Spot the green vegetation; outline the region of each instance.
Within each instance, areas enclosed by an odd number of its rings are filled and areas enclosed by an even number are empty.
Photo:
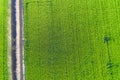
[[[7,5],[8,0],[0,0],[0,80],[8,80],[8,73],[7,58],[7,27],[6,27],[8,22],[7,21],[7,17],[8,3]]]
[[[26,76],[26,80],[120,80],[120,1],[118,0],[37,0],[39,1],[33,0],[24,0],[25,20],[25,54]]]

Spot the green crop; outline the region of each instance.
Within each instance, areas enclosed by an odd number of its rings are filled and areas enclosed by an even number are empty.
[[[25,56],[26,76],[26,80],[119,80],[120,78],[120,18],[120,1],[118,0],[37,0],[39,1],[33,0],[24,0],[24,4],[25,34]]]
[[[7,22],[7,17],[8,13],[7,15],[8,9],[8,3],[7,5],[8,0],[0,0],[0,80],[8,80],[8,72],[7,57],[7,45],[8,47],[7,42],[7,26],[8,20]]]

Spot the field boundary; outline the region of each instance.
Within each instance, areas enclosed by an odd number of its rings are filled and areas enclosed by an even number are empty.
[[[11,58],[11,24],[10,26],[11,22],[11,14],[7,16],[9,17],[7,18],[8,22],[7,27],[8,25],[7,30],[7,34],[8,38],[7,36],[8,41],[6,42],[8,42],[7,46],[8,46],[7,52],[7,56],[8,68],[8,76],[9,80],[12,80],[12,65],[11,61],[12,63]],[[11,0],[8,0],[8,7],[9,5],[8,9],[8,13],[11,13]]]

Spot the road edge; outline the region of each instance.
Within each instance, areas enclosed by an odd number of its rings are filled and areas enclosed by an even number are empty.
[[[11,24],[10,26],[11,22],[11,0],[8,0],[8,19],[7,17],[8,22],[7,27],[8,25],[7,30],[7,34],[8,42],[7,40],[8,44],[7,43],[8,47],[7,52],[7,56],[8,68],[8,79],[11,80],[12,80],[12,66],[11,53],[11,48],[12,50],[11,45]]]

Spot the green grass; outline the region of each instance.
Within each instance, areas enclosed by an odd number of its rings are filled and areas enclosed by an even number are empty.
[[[25,56],[26,76],[26,80],[120,80],[120,15],[120,1],[118,0],[38,0],[38,2],[35,1],[37,0],[26,0],[24,1],[25,19]]]
[[[7,5],[8,0],[0,0],[0,80],[8,80],[8,73],[7,58],[7,22],[8,24],[7,20],[7,16],[8,4]]]

